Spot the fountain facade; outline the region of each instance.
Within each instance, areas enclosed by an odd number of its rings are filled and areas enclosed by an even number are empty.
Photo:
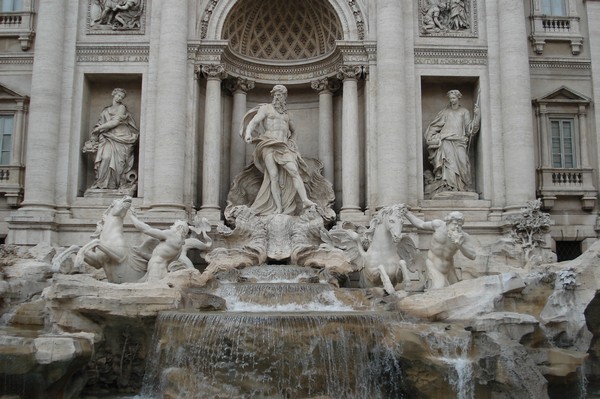
[[[593,30],[600,13],[597,1],[569,0],[561,10],[544,7],[542,1],[498,0],[431,1],[355,0],[41,1],[6,1],[26,27],[0,27],[3,63],[12,65],[0,71],[0,217],[0,235],[11,245],[0,248],[0,395],[68,399],[117,391],[154,397],[382,397],[553,397],[582,395],[584,381],[600,382],[597,307],[600,278],[597,272],[598,151],[593,151],[600,99],[594,72],[600,49]],[[569,263],[556,263],[552,249],[574,240],[585,254]],[[567,36],[546,35],[547,17],[554,12],[570,25]]]

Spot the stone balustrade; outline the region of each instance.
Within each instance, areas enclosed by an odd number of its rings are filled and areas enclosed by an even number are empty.
[[[21,44],[21,48],[24,52],[29,49],[31,45],[31,41],[34,35],[34,12],[30,11],[21,11],[17,12],[6,12],[0,13],[0,37],[17,37]]]
[[[576,168],[572,169],[552,168],[540,168],[538,171],[538,194],[543,200],[545,209],[552,208],[554,202],[558,196],[572,196],[581,198],[583,209],[592,209],[597,198],[597,192],[593,182],[593,170],[590,168]]]

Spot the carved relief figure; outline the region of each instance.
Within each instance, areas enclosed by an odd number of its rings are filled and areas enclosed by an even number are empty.
[[[98,8],[99,12],[97,16],[90,22],[90,26],[98,28],[108,27],[113,30],[122,30],[141,29],[141,23],[140,21],[143,10],[143,0],[94,0],[94,5]]]
[[[244,118],[252,117],[241,133],[246,142],[256,144],[254,155],[254,164],[263,173],[264,179],[259,191],[251,207],[258,215],[279,214],[293,214],[296,209],[295,195],[298,194],[304,208],[317,205],[308,197],[304,181],[309,179],[309,169],[297,149],[295,141],[295,127],[287,112],[286,104],[287,90],[284,85],[275,85],[271,92],[273,99],[272,104],[263,104],[249,111]]]
[[[421,23],[421,32],[424,34],[467,32],[471,30],[470,15],[468,7],[468,3],[463,0],[421,0],[421,12],[422,16]]]
[[[473,119],[468,110],[460,105],[460,99],[463,95],[457,90],[450,90],[447,94],[450,103],[446,108],[442,109],[428,127],[425,133],[425,141],[429,155],[429,160],[432,166],[433,181],[429,183],[430,194],[443,191],[473,191],[469,155],[469,150],[472,139],[479,130],[480,120],[478,104],[475,104]]]
[[[449,0],[449,23],[448,25],[451,30],[469,29],[469,23],[464,0]]]
[[[96,153],[94,162],[95,180],[91,187],[93,189],[118,189],[133,192],[137,183],[137,177],[135,173],[131,173],[134,167],[134,151],[139,135],[134,119],[123,102],[127,92],[123,89],[117,88],[112,91],[113,100],[111,105],[104,108],[97,123],[91,133],[91,138],[84,144],[83,152]]]
[[[428,288],[443,288],[459,281],[454,264],[454,255],[460,250],[463,255],[472,260],[476,259],[476,244],[473,238],[468,234],[462,231],[462,227],[464,223],[464,216],[459,212],[455,211],[448,214],[443,220],[437,219],[427,222],[421,220],[411,213],[407,211],[405,215],[408,220],[415,226],[421,229],[434,231],[425,263],[428,283]]]
[[[430,4],[428,8],[423,8],[422,11],[423,15],[422,24],[422,28],[423,32],[439,32],[445,30],[445,26],[443,26],[440,19],[440,15],[441,11],[445,9],[445,3],[437,4],[439,3],[434,3]]]

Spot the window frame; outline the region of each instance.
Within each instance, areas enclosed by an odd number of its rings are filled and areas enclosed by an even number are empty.
[[[579,162],[581,158],[579,154],[579,127],[577,121],[577,115],[567,114],[549,114],[547,119],[549,136],[548,139],[550,147],[549,149],[550,153],[550,161],[552,168],[569,169],[574,169],[580,167]],[[572,162],[572,166],[567,166],[565,159],[566,154],[564,149],[565,141],[562,128],[565,121],[570,122],[571,128],[571,136],[570,138]],[[560,166],[557,166],[554,161],[554,156],[555,156],[553,143],[554,139],[554,132],[552,128],[552,122],[559,122],[560,157],[561,159]]]
[[[15,113],[11,113],[5,112],[0,111],[0,120],[6,117],[11,117],[11,130],[9,136],[11,137],[10,144],[8,149],[4,149],[4,141],[7,134],[4,130],[4,125],[0,123],[0,166],[7,166],[13,164],[14,142],[15,134],[15,125],[16,117]],[[5,152],[8,152],[8,162],[6,163],[3,162],[3,156]]]
[[[563,0],[564,10],[564,15],[552,15],[545,12],[544,3],[545,0],[531,0],[531,13],[530,17],[531,27],[531,32],[530,39],[535,53],[539,55],[543,55],[544,47],[547,41],[556,42],[570,42],[572,56],[580,54],[583,43],[583,37],[580,32],[580,17],[577,12],[577,5],[575,0]]]

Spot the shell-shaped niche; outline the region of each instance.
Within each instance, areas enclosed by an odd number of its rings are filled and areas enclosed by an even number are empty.
[[[335,40],[341,40],[343,31],[339,18],[328,1],[316,0],[272,0],[268,1],[254,0],[241,0],[232,8],[225,22],[223,32],[223,39],[228,40],[231,51],[243,56],[261,60],[278,61],[291,61],[320,57],[335,51]]]

